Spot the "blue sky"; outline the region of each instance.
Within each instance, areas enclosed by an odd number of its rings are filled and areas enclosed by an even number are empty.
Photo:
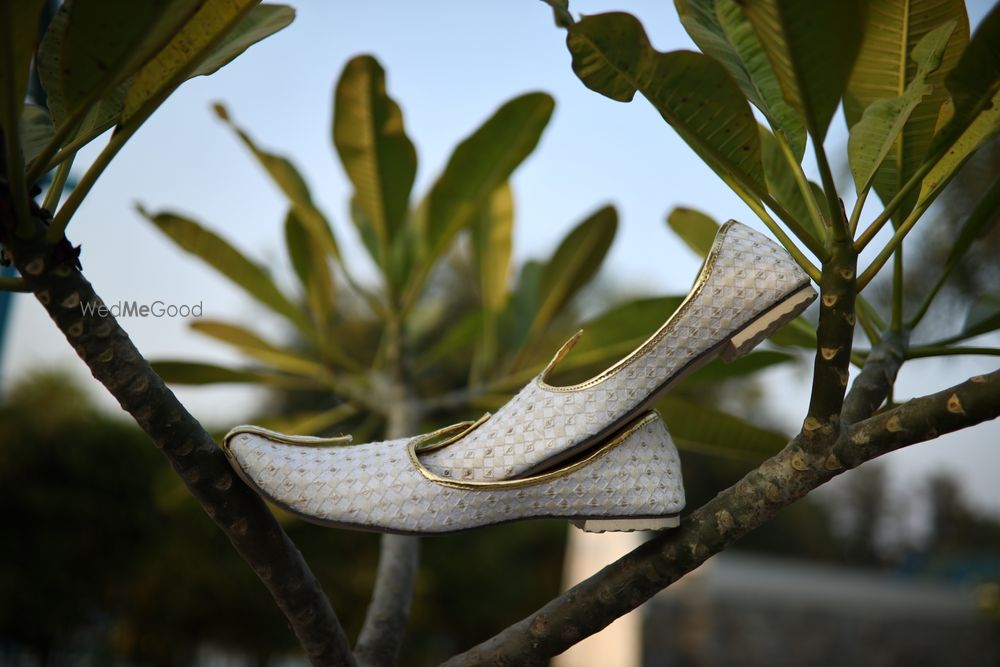
[[[329,142],[332,88],[347,59],[358,53],[373,53],[387,70],[389,91],[400,103],[420,160],[414,193],[421,195],[443,167],[452,148],[505,100],[530,90],[545,90],[556,98],[555,114],[537,149],[513,177],[517,214],[515,259],[545,256],[576,221],[607,202],[617,205],[621,220],[619,233],[601,278],[625,290],[650,294],[685,293],[700,262],[666,231],[664,215],[675,206],[693,206],[723,220],[733,217],[755,225],[751,214],[642,99],[623,105],[590,92],[573,76],[561,31],[554,27],[548,8],[536,0],[330,2],[305,0],[293,3],[299,15],[291,27],[259,45],[215,75],[188,82],[140,132],[108,170],[70,226],[69,238],[82,245],[84,270],[106,302],[127,300],[203,303],[206,317],[249,321],[271,338],[280,339],[283,327],[210,270],[179,252],[133,210],[138,201],[151,210],[174,209],[194,216],[256,258],[267,261],[280,280],[290,275],[280,233],[286,202],[229,131],[212,115],[209,104],[220,99],[262,146],[293,157],[351,255],[363,257],[346,210],[350,189]],[[907,490],[929,470],[945,467],[960,473],[978,504],[1000,511],[1000,497],[993,491],[1000,480],[1000,427],[994,423],[887,457],[895,484]],[[17,297],[0,377],[3,387],[36,365],[69,367],[104,395],[31,297]],[[124,320],[123,324],[146,356],[238,361],[228,349],[189,332],[183,320]],[[693,49],[668,0],[620,2],[591,0],[572,2],[575,14],[622,9],[638,15],[658,50]],[[939,389],[996,366],[987,358],[916,362],[901,372],[899,396],[915,395]],[[250,388],[181,389],[178,393],[198,418],[219,426],[241,418],[261,395]],[[767,375],[770,402],[781,425],[793,429],[804,412],[807,365]],[[847,129],[838,116],[826,145],[834,156],[843,155]],[[838,157],[832,157],[846,194],[852,190]],[[986,11],[987,1],[970,2],[974,22]],[[118,408],[110,398],[101,398],[109,410]],[[360,274],[372,275],[362,261]]]

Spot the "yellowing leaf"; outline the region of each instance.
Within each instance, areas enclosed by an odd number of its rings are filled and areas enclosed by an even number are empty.
[[[175,214],[167,213],[150,214],[140,209],[141,213],[183,250],[199,258],[231,280],[260,302],[288,319],[303,330],[308,332],[309,326],[301,311],[280,292],[264,269],[249,260],[225,240],[192,220]]]
[[[891,161],[890,172],[905,177],[907,167],[901,163],[903,149],[911,149],[916,137],[912,130],[909,137],[903,134],[912,115],[934,89],[929,82],[930,77],[939,69],[956,25],[956,21],[950,21],[926,34],[914,48],[910,56],[916,66],[916,71],[900,96],[877,100],[866,108],[861,118],[851,129],[848,147],[848,156],[856,187],[859,194],[869,187],[892,149],[896,147],[896,159]],[[883,179],[880,193],[886,202],[897,193],[903,183],[888,184]],[[928,145],[931,137],[932,126],[928,125],[924,143]],[[923,128],[926,124],[921,120],[918,127]]]
[[[935,133],[935,124],[940,107],[949,94],[944,85],[945,78],[957,62],[969,40],[969,25],[964,0],[879,0],[870,4],[862,45],[844,99],[845,120],[852,129],[860,120],[865,110],[881,100],[896,100],[896,103],[880,102],[881,108],[871,112],[885,118],[887,113],[904,123],[875,175],[874,188],[884,203],[890,201],[921,166],[926,157]],[[918,65],[912,56],[919,42],[931,32],[950,22],[955,26],[938,66],[925,77],[926,90],[918,100],[912,89],[907,99],[900,100],[917,75]],[[901,220],[912,208],[917,196],[914,192],[898,210],[894,217]],[[904,107],[901,114],[894,107]],[[871,138],[869,145],[878,140]]]
[[[355,216],[355,222],[364,221],[372,226],[372,234],[377,242],[374,257],[379,264],[386,264],[392,240],[404,223],[408,212],[410,192],[416,172],[417,158],[414,146],[406,134],[401,109],[386,91],[385,72],[372,56],[358,56],[348,62],[337,85],[333,124],[333,140],[344,167],[355,189],[355,201],[364,216]]]
[[[260,0],[205,0],[200,8],[162,50],[136,73],[126,95],[121,121],[123,126],[147,104],[158,104],[191,75],[225,38],[247,15]],[[122,0],[129,4],[144,4],[128,0]]]
[[[712,247],[719,225],[714,219],[700,211],[683,207],[676,207],[668,216],[667,221],[669,226],[685,243],[691,249],[701,257],[705,257]]]

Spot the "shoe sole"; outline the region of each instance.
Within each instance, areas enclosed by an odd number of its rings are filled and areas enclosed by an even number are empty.
[[[747,354],[757,346],[765,339],[775,333],[798,316],[816,297],[816,293],[811,286],[806,286],[767,311],[755,320],[731,337],[723,346],[718,355],[726,362],[732,362]]]
[[[624,532],[649,531],[658,531],[678,527],[681,519],[676,515],[671,516],[625,519],[582,519],[569,521],[573,526],[589,533]]]

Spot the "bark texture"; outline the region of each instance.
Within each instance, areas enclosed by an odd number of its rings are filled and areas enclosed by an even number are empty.
[[[28,286],[81,359],[163,453],[193,495],[259,577],[281,609],[313,666],[351,666],[355,664],[343,631],[327,597],[302,556],[259,497],[238,479],[214,440],[178,400],[135,347],[113,316],[84,315],[81,305],[103,303],[76,265],[75,254],[67,242],[53,247],[45,241],[44,210],[33,210],[34,233],[28,238],[18,238],[13,232],[12,216],[6,201],[0,201],[0,240]]]

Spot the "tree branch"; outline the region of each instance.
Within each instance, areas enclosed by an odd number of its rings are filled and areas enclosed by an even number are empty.
[[[419,566],[420,543],[418,537],[386,534],[381,537],[379,559],[373,593],[355,649],[355,654],[360,667],[387,667],[396,663],[404,637],[414,594],[416,574]]]
[[[633,609],[746,534],[768,521],[776,512],[847,469],[891,451],[1000,416],[1000,371],[972,379],[936,394],[919,398],[850,427],[836,445],[828,445],[826,453],[810,453],[804,434],[793,439],[786,448],[687,517],[677,529],[660,534],[487,641],[443,663],[448,667],[539,665]]]
[[[841,417],[842,424],[851,424],[871,416],[887,397],[895,381],[897,374],[907,355],[907,342],[908,334],[904,331],[893,331],[885,334],[871,350],[860,373],[853,383],[850,391],[845,399]]]
[[[840,415],[848,382],[855,322],[856,274],[857,255],[849,238],[839,238],[835,234],[831,259],[823,265],[821,282],[820,309],[811,398],[806,419],[803,424],[804,447],[816,453],[835,440],[840,430]]]
[[[4,198],[0,195],[0,234],[7,250],[28,286],[98,381],[104,385],[168,459],[186,486],[257,574],[283,612],[313,666],[355,665],[347,641],[331,605],[300,553],[259,498],[234,475],[224,455],[199,422],[190,415],[131,342],[114,317],[83,313],[82,305],[103,303],[75,265],[74,252],[66,240],[55,246],[46,244],[42,210],[33,210],[34,234],[28,239],[15,238]]]
[[[602,629],[619,617],[634,609],[658,592],[772,517],[780,508],[803,496],[810,490],[835,474],[810,458],[801,448],[798,437],[789,446],[687,517],[677,529],[664,532],[554,599],[536,612],[483,643],[445,662],[444,667],[470,667],[474,666],[517,667],[546,664],[546,660]]]
[[[957,385],[933,394],[913,399],[902,405],[869,418],[851,426],[833,451],[843,465],[850,468],[871,459],[913,444],[934,439],[944,434],[963,429],[1000,416],[1000,369],[989,374],[975,376]]]
[[[415,591],[416,574],[419,566],[420,542],[418,537],[386,534],[381,537],[379,559],[372,596],[355,649],[355,655],[361,667],[389,667],[396,663],[402,645]],[[393,376],[386,402],[387,438],[393,439],[414,435],[420,420],[415,402],[407,390],[403,376],[401,360],[401,343],[398,326],[390,325],[391,331],[386,362]]]

